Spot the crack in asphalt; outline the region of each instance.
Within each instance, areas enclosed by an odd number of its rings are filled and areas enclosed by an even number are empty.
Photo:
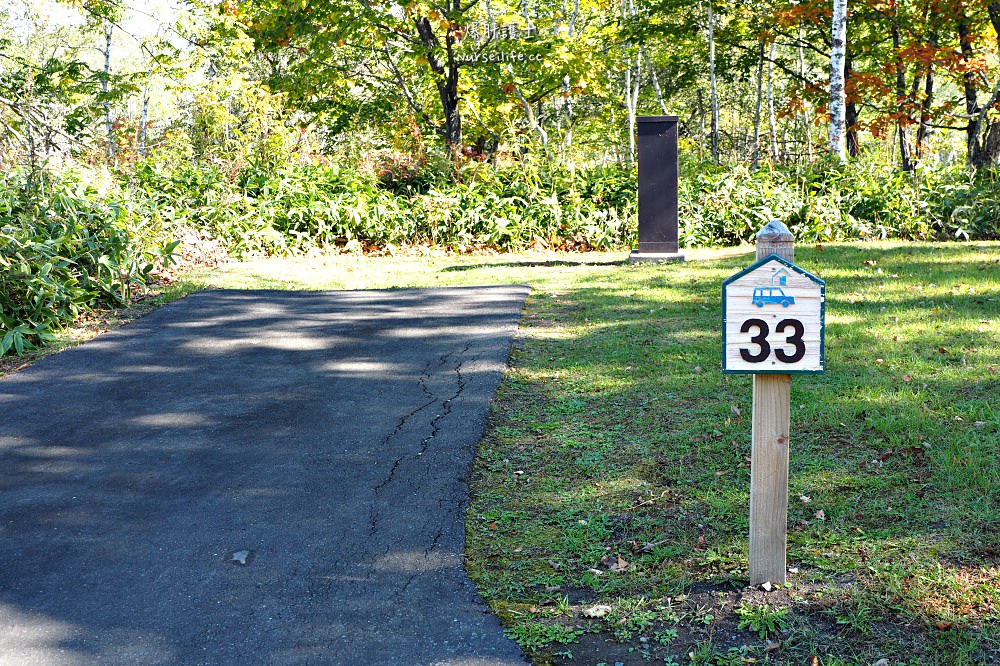
[[[456,352],[452,351],[441,356],[436,363],[428,363],[422,371],[418,383],[422,391],[429,397],[428,401],[400,418],[392,433],[386,436],[380,444],[380,448],[386,447],[406,426],[412,419],[429,407],[441,401],[442,412],[434,416],[429,423],[431,430],[430,434],[420,441],[420,449],[416,454],[406,453],[395,460],[389,472],[383,481],[374,487],[374,497],[369,516],[369,536],[374,537],[378,530],[379,517],[378,498],[382,491],[395,480],[398,469],[407,458],[416,458],[424,455],[432,442],[441,431],[440,423],[452,413],[452,402],[461,396],[466,386],[466,381],[462,373],[462,365],[478,358],[462,359],[462,355],[469,351],[470,345]],[[453,369],[456,389],[453,394],[443,400],[428,385],[428,380],[435,375],[435,371],[444,367],[454,358],[460,359]],[[388,545],[384,554],[387,555],[392,545]]]

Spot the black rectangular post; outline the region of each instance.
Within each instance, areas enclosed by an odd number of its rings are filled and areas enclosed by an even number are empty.
[[[644,261],[683,260],[684,256],[678,252],[678,116],[647,116],[637,118],[638,186],[638,249],[633,252],[630,261]]]

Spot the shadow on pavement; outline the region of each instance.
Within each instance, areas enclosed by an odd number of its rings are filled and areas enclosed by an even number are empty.
[[[202,292],[171,304],[132,324],[0,381],[0,615],[0,664],[523,664],[522,656],[475,594],[462,569],[467,474],[528,290],[522,286],[380,292]]]

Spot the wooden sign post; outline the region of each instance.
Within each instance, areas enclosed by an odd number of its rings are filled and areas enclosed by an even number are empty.
[[[823,372],[824,346],[825,283],[794,264],[793,236],[781,222],[772,221],[757,234],[756,263],[726,280],[723,285],[723,371],[727,373],[753,373],[753,385],[749,567],[751,585],[785,583],[790,415],[790,374]]]

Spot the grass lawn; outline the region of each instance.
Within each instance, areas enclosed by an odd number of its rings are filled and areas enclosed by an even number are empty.
[[[866,244],[797,248],[796,263],[825,279],[827,286],[827,374],[793,377],[788,550],[789,584],[769,590],[747,588],[751,378],[721,374],[721,282],[753,261],[752,249],[692,252],[684,264],[627,265],[622,254],[536,254],[460,257],[325,257],[229,265],[173,286],[173,296],[202,286],[321,289],[526,283],[534,287],[476,464],[467,523],[467,569],[486,599],[537,664],[744,664],[1000,664],[1000,244]]]

